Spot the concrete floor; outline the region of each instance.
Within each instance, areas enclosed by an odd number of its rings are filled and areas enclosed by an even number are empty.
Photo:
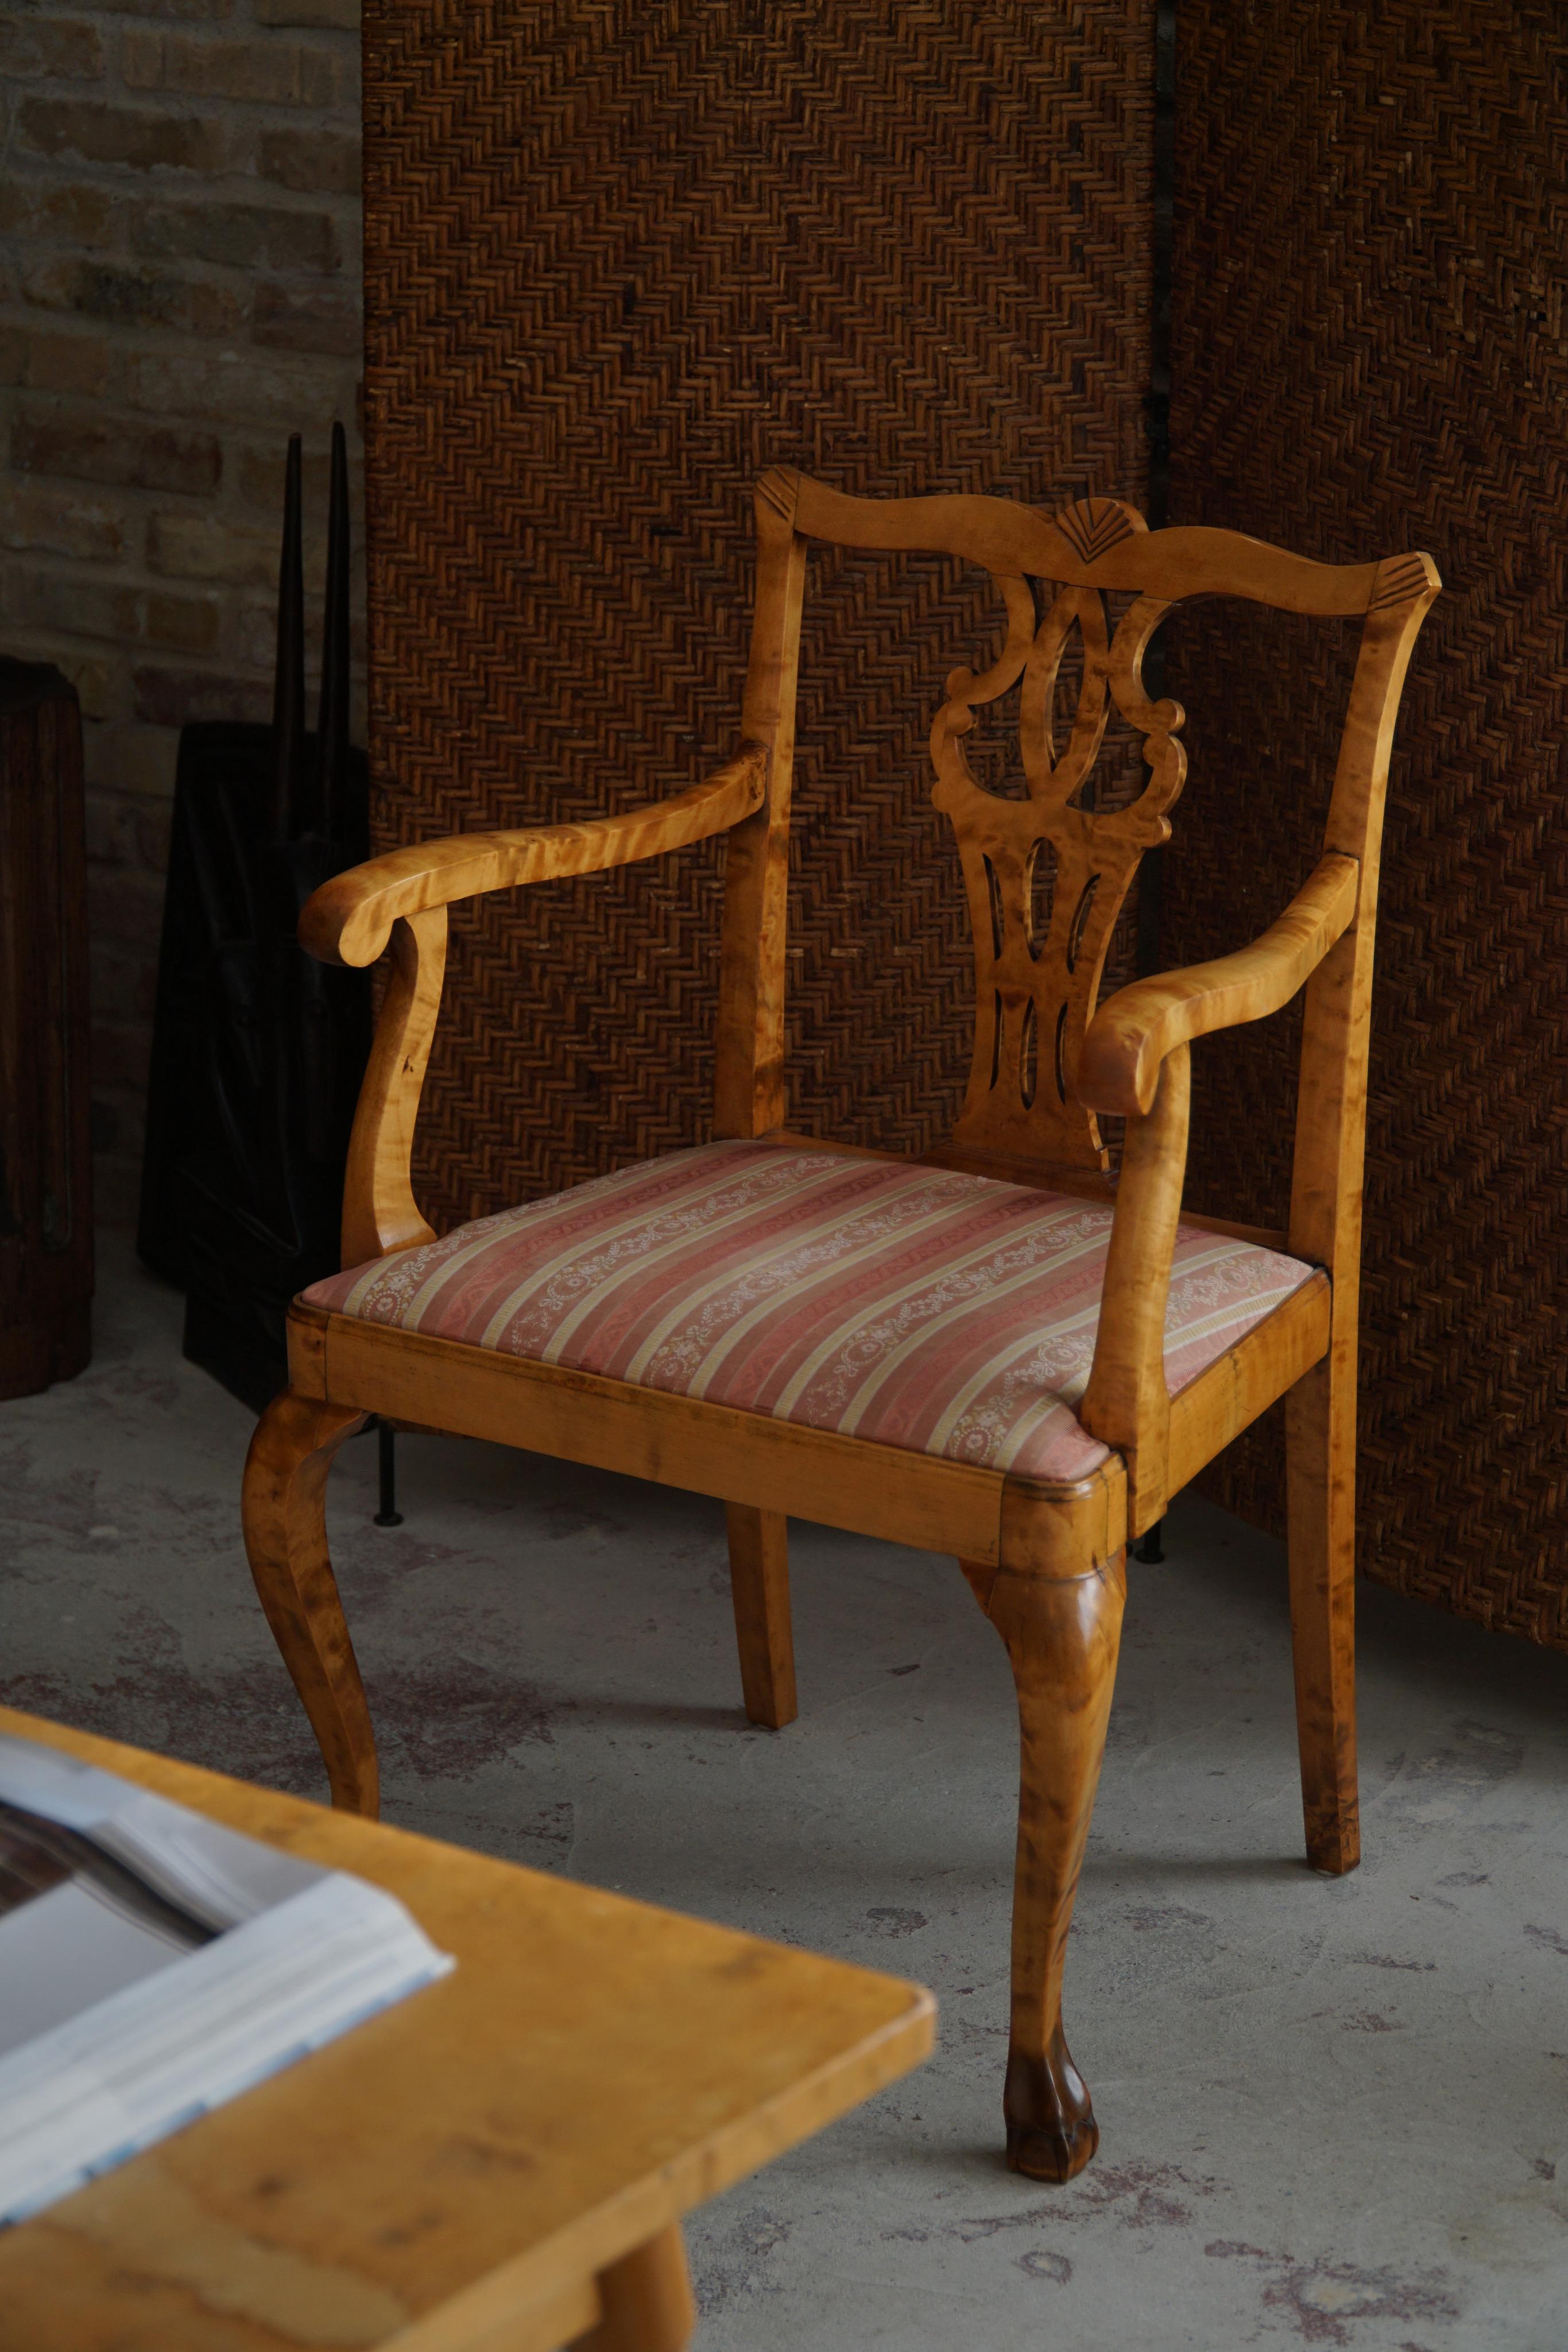
[[[1340,1883],[1301,1866],[1281,1549],[1199,1504],[1175,1515],[1166,1568],[1135,1570],[1111,1742],[1069,1963],[1068,2031],[1103,2126],[1097,2162],[1066,2190],[1010,2177],[998,2156],[1015,1768],[1009,1674],[952,1562],[800,1526],[793,1548],[802,1719],[779,1737],[747,1728],[739,1711],[719,1508],[702,1500],[455,1441],[403,1441],[403,1528],[372,1528],[373,1447],[350,1444],[333,1480],[336,1559],[382,1740],[390,1818],[426,1832],[924,1979],[940,1998],[942,2047],[929,2067],[695,2217],[690,2231],[706,2352],[1006,2352],[1057,2345],[1146,2352],[1294,2343],[1375,2352],[1563,2352],[1568,2333],[1568,1663],[1366,1589],[1361,1648],[1364,1866]],[[252,1596],[239,1539],[236,1490],[250,1417],[177,1354],[181,1303],[120,1256],[104,1275],[95,1364],[75,1383],[0,1410],[0,1546],[8,1701],[305,1793],[323,1792],[313,1745]]]

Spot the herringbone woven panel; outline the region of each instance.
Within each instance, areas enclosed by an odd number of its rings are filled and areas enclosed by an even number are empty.
[[[1299,0],[1255,10],[1184,0],[1179,25],[1172,520],[1229,525],[1341,561],[1418,546],[1434,553],[1447,584],[1420,640],[1398,731],[1385,855],[1367,1166],[1360,1519],[1363,1566],[1379,1580],[1559,1647],[1567,1647],[1568,1090],[1568,806],[1564,805],[1565,407],[1568,385],[1562,276],[1568,205],[1563,16],[1548,0],[1387,0],[1381,8]],[[1186,824],[1168,854],[1162,958],[1182,961],[1256,929],[1311,866],[1326,800],[1325,754],[1348,675],[1344,648],[1305,622],[1273,634],[1273,668],[1249,668],[1265,640],[1208,609],[1185,623],[1167,676],[1192,712]],[[1280,1207],[1284,1170],[1274,1140],[1291,1106],[1289,1044],[1259,1029],[1220,1051],[1205,1048],[1194,1132],[1207,1196]],[[1230,1451],[1221,1493],[1260,1517],[1279,1509],[1278,1445],[1265,1430]]]
[[[750,486],[764,463],[794,463],[852,492],[994,491],[1054,509],[1092,490],[1142,500],[1145,473],[1153,0],[1082,0],[1070,11],[1022,0],[367,0],[367,219],[372,731],[380,846],[450,829],[595,814],[689,783],[735,743],[751,588]],[[852,1140],[919,1144],[951,1121],[967,1058],[972,987],[956,853],[930,806],[925,736],[947,668],[995,641],[996,617],[968,581],[941,565],[814,556],[804,650],[791,958],[794,1118]],[[418,1150],[422,1202],[441,1226],[706,1132],[720,854],[712,844],[647,869],[490,900],[461,916]]]

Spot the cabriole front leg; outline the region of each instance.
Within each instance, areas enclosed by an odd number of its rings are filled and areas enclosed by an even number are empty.
[[[1031,2178],[1061,2183],[1074,2177],[1092,2158],[1099,2137],[1087,2087],[1072,2063],[1061,2029],[1061,1993],[1069,1928],[1101,1767],[1115,1672],[1124,1596],[1124,1554],[1119,1553],[1101,1569],[1061,1580],[1031,1571],[963,1564],[977,1598],[1007,1644],[1015,1679],[1020,1719],[1020,1789],[1012,1936],[1010,2040],[1004,2101],[1009,2165]]]
[[[319,1740],[335,1806],[374,1817],[379,1810],[379,1769],[368,1707],[332,1570],[325,1527],[325,1489],[335,1449],[364,1423],[365,1413],[287,1391],[275,1399],[256,1427],[246,1465],[242,1508],[246,1552],[259,1597],[283,1658]]]

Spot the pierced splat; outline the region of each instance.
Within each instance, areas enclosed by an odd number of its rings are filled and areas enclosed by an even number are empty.
[[[981,675],[956,668],[933,728],[934,803],[952,819],[965,876],[976,958],[977,1024],[970,1078],[952,1143],[982,1157],[1103,1169],[1107,1160],[1094,1118],[1073,1098],[1079,1049],[1095,1006],[1108,942],[1144,850],[1169,837],[1167,815],[1186,776],[1179,703],[1147,699],[1140,675],[1144,655],[1170,602],[1141,594],[1111,634],[1103,592],[1089,586],[1063,586],[1040,619],[1031,581],[997,574],[1009,618],[1008,638],[995,664]],[[985,788],[973,774],[963,745],[977,710],[1016,688],[1027,799],[1007,799]],[[1113,705],[1143,737],[1149,780],[1133,804],[1110,811],[1092,806],[1092,780]],[[1103,550],[1145,528],[1132,509],[1098,499],[1068,509],[1056,525],[1068,543]],[[1082,644],[1082,675],[1075,706],[1060,747],[1053,720],[1059,674],[1073,631]]]

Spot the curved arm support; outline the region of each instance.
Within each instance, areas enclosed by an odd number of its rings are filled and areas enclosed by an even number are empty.
[[[662,803],[579,824],[452,837],[389,854],[333,878],[315,893],[300,919],[300,940],[321,960],[356,965],[371,962],[391,940],[391,971],[354,1122],[345,1178],[342,1223],[342,1263],[351,1266],[435,1238],[413,1197],[411,1161],[419,1103],[440,1006],[447,946],[447,904],[504,887],[598,871],[676,848],[733,825],[758,807],[766,791],[768,753],[750,744],[706,782]]]
[[[420,1099],[440,1006],[447,951],[447,914],[443,906],[396,921],[392,928],[391,969],[355,1115],[345,1173],[341,1229],[342,1265],[346,1267],[436,1239],[414,1201],[412,1183],[412,1152]]]
[[[1103,1113],[1141,1117],[1152,1111],[1163,1064],[1174,1049],[1201,1036],[1264,1017],[1281,1008],[1301,988],[1355,918],[1361,869],[1354,857],[1327,855],[1277,921],[1249,946],[1214,961],[1130,983],[1102,1006],[1087,1030],[1080,1057],[1074,1092],[1087,1108]]]
[[[1155,1100],[1147,1115],[1133,1114],[1127,1124],[1092,1371],[1077,1412],[1084,1428],[1124,1456],[1128,1479],[1128,1532],[1139,1535],[1163,1511],[1168,1480],[1170,1398],[1165,1366],[1165,1326],[1171,1271],[1186,1171],[1190,1101],[1190,1054],[1186,1045],[1177,1045],[1158,1072]]]
[[[747,743],[709,778],[665,801],[583,823],[453,835],[389,852],[330,878],[313,894],[299,919],[298,940],[321,961],[359,967],[371,963],[383,952],[395,921],[500,888],[593,873],[647,858],[728,830],[760,808],[766,791],[768,754],[759,744]]]

